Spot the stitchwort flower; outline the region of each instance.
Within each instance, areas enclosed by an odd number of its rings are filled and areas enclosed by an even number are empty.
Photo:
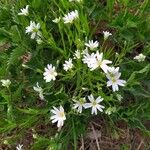
[[[141,62],[145,60],[146,56],[141,53],[141,54],[138,55],[133,58],[139,62]]]
[[[111,64],[113,62],[108,60],[103,59],[103,53],[99,53],[98,50],[95,55],[95,59],[92,65],[91,66],[91,70],[94,70],[99,67],[106,73],[107,72],[107,68],[108,68],[107,64]]]
[[[52,123],[56,123],[57,121],[57,127],[60,128],[64,125],[64,120],[66,120],[65,111],[64,113],[64,109],[61,105],[59,108],[53,107],[53,109],[51,111],[53,114],[50,119],[52,120]]]
[[[37,37],[36,41],[38,45],[39,44],[42,44],[43,42],[41,38]]]
[[[116,107],[110,107],[106,109],[105,114],[110,115],[115,112],[116,112]]]
[[[37,81],[36,86],[33,87],[34,90],[39,93],[39,96],[41,100],[44,100],[43,91],[44,90],[40,87],[38,82]]]
[[[44,68],[45,70],[44,74],[43,72],[44,78],[46,81],[46,82],[50,82],[52,80],[56,80],[57,73],[55,68],[56,67],[52,66],[52,64],[48,64],[47,67],[48,68]]]
[[[67,14],[65,14],[65,17],[64,15],[63,20],[65,24],[70,23],[71,23],[76,19],[79,17],[78,11],[76,10],[74,11],[72,11]]]
[[[16,146],[16,150],[22,150],[23,144],[19,144]]]
[[[84,46],[86,46],[90,48],[90,50],[94,50],[95,49],[99,46],[99,42],[97,41],[93,42],[93,40],[89,40],[89,42],[84,44],[86,45]]]
[[[108,31],[103,31],[104,36],[104,40],[107,40],[109,36],[111,36],[113,34]]]
[[[93,68],[93,64],[95,60],[95,54],[94,53],[90,54],[87,52],[85,52],[83,56],[83,60],[82,58],[83,63],[87,64],[87,65],[91,70]]]
[[[81,54],[84,55],[88,54],[88,48],[86,47],[82,52]]]
[[[2,82],[2,86],[9,88],[8,87],[10,86],[11,82],[8,78],[7,80],[1,79],[3,80],[0,80]]]
[[[70,57],[68,61],[65,61],[65,64],[63,64],[63,68],[66,72],[67,71],[73,68],[74,64],[73,66],[72,59]]]
[[[86,100],[85,98],[80,98],[78,102],[78,100],[73,100],[75,103],[73,107],[73,109],[75,109],[80,113],[82,113],[83,108],[85,108],[85,106],[86,102],[85,104]]]
[[[57,23],[59,23],[61,19],[60,17],[58,18],[54,18],[56,19],[52,20],[52,22]]]
[[[88,53],[83,56],[84,58],[83,57],[83,62],[87,64],[91,71],[92,71],[98,68],[99,67],[106,73],[107,72],[107,68],[108,68],[107,64],[111,64],[113,62],[108,60],[103,59],[103,53],[99,53],[97,50],[96,54],[94,53],[90,54],[92,55],[88,54]]]
[[[99,104],[99,103],[103,101],[103,100],[104,99],[99,96],[96,100],[92,94],[89,96],[88,97],[88,98],[90,102],[91,103],[86,103],[85,106],[85,108],[90,108],[91,106],[92,109],[91,114],[93,114],[97,115],[97,110],[100,110],[98,111],[103,112],[103,110],[105,107]]]
[[[19,15],[21,15],[28,16],[29,14],[29,10],[28,12],[29,5],[28,5],[24,8],[20,9],[21,12],[17,14]]]
[[[80,59],[81,58],[81,54],[79,50],[76,50],[74,54],[74,59]]]
[[[114,92],[119,90],[119,88],[118,86],[125,86],[126,82],[127,81],[119,79],[121,75],[121,73],[119,71],[119,67],[115,68],[113,67],[109,67],[107,71],[106,76],[107,77],[109,81],[107,81],[107,86],[109,86],[107,87],[112,86],[113,93]]]
[[[37,25],[34,21],[30,21],[30,24],[27,28],[26,26],[26,31],[24,31],[28,34],[31,34],[31,39],[35,39],[36,38],[41,37],[41,32],[39,31],[40,27],[40,25],[38,22]]]

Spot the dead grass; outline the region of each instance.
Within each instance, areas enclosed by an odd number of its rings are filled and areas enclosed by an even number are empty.
[[[124,121],[120,121],[115,124],[117,125],[115,130],[113,129],[108,128],[108,127],[105,121],[100,118],[95,118],[89,123],[88,128],[88,132],[85,138],[81,138],[81,141],[79,150],[149,150],[150,148],[150,137],[146,137],[137,129],[130,129]]]

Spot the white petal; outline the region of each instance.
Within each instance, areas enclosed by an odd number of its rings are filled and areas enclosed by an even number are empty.
[[[112,81],[107,81],[107,85],[108,87],[112,85]]]
[[[82,106],[79,106],[78,109],[79,113],[82,113]]]
[[[113,62],[109,60],[103,60],[103,63],[106,64],[111,64]]]
[[[96,56],[98,60],[98,61],[102,61],[103,57],[103,53],[98,54],[100,53],[98,51],[96,52]]]
[[[59,120],[55,118],[56,119],[52,120],[52,123],[55,123]]]
[[[102,101],[104,101],[102,100],[104,99],[99,96],[96,100],[97,103],[100,103]]]
[[[101,67],[104,72],[107,73],[108,67],[106,64],[102,64]]]
[[[85,103],[84,106],[85,109],[92,107],[92,104],[90,103]]]
[[[92,107],[92,113],[91,111],[92,116],[94,113],[97,114],[97,110],[96,107]]]
[[[60,111],[63,112],[64,112],[64,109],[61,105],[60,107]]]
[[[97,108],[100,112],[103,112],[103,110],[105,107],[101,105],[98,105]]]
[[[61,127],[61,121],[58,120],[57,125],[58,128]]]
[[[88,97],[89,101],[93,102],[94,98],[92,94],[89,96]]]
[[[31,35],[31,39],[35,39],[36,35],[36,33],[32,33]]]
[[[117,84],[118,82],[118,85],[123,86],[125,86],[126,82],[125,80],[118,80]]]
[[[117,91],[118,91],[118,85],[117,84],[113,84],[112,87],[112,88],[114,92]]]
[[[59,109],[54,106],[53,105],[53,110],[54,108],[55,112],[59,112]]]
[[[94,109],[95,115],[97,115],[97,108],[95,106]]]

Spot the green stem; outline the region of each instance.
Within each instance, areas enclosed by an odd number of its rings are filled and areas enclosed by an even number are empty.
[[[77,150],[77,143],[76,138],[77,140],[76,133],[74,123],[74,121],[72,117],[72,125],[73,131],[74,143],[74,150]]]
[[[7,113],[7,118],[10,120],[14,120],[13,113],[12,100],[12,96],[11,91],[8,86],[8,91],[10,96],[7,101],[7,108],[8,106]]]
[[[74,94],[74,96],[76,96],[81,86],[80,85],[81,81],[80,80],[80,73],[81,63],[79,59],[77,62],[78,67],[76,68],[78,68],[77,73],[76,87]]]
[[[64,37],[63,33],[61,29],[61,27],[62,26],[58,25],[60,34],[61,35],[61,39],[63,44],[63,48],[65,51],[66,54],[66,49]]]

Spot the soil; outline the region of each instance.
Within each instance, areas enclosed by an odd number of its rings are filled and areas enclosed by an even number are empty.
[[[150,150],[150,137],[144,136],[139,129],[131,129],[128,127],[126,122],[122,121],[120,121],[115,124],[117,126],[114,128],[110,129],[105,121],[100,118],[95,118],[89,123],[88,128],[88,132],[86,137],[85,138],[81,138],[79,148],[79,150]],[[150,122],[147,122],[146,125],[149,126],[150,124]]]

